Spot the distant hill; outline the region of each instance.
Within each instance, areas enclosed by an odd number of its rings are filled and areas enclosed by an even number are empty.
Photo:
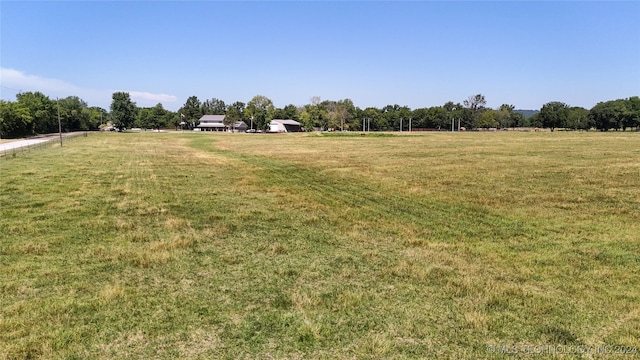
[[[526,118],[532,117],[534,115],[540,111],[538,110],[514,110],[514,112],[519,113],[520,113]]]

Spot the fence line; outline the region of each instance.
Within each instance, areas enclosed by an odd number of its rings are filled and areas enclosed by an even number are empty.
[[[0,160],[6,160],[37,150],[42,149],[53,146],[60,143],[60,137],[52,137],[38,142],[25,145],[4,150],[0,150]],[[70,140],[82,136],[87,138],[88,134],[85,130],[85,132],[69,133],[63,135],[62,140],[63,144]]]

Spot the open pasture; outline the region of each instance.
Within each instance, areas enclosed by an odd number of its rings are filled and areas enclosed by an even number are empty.
[[[435,133],[388,136],[293,134],[282,135],[185,133],[93,134],[62,147],[54,146],[0,163],[0,358],[301,358],[502,358],[492,346],[547,345],[640,347],[640,138],[637,133],[554,133]]]

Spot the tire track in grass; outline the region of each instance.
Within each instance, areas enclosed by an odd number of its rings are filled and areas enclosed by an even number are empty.
[[[271,158],[243,154],[217,149],[213,146],[205,146],[206,150],[218,153],[257,167],[261,170],[262,185],[266,187],[286,187],[289,192],[300,194],[307,198],[328,208],[343,211],[353,209],[350,213],[356,216],[353,220],[364,221],[375,225],[376,219],[382,219],[401,228],[418,224],[429,231],[439,240],[453,239],[460,240],[480,239],[484,241],[496,241],[510,239],[516,237],[531,238],[545,232],[544,227],[517,219],[507,218],[501,214],[495,214],[485,208],[455,204],[451,204],[417,195],[409,196],[387,187],[347,176],[340,176],[315,168],[311,165],[302,166]]]
[[[370,236],[372,243],[399,254],[405,249],[415,246],[424,248],[437,244],[452,244],[453,257],[463,257],[452,262],[453,272],[440,264],[437,272],[425,278],[409,257],[401,257],[396,272],[405,275],[415,273],[417,277],[413,280],[406,278],[402,283],[417,280],[416,284],[439,283],[444,289],[439,291],[437,296],[450,296],[450,310],[468,308],[460,322],[470,323],[469,328],[492,329],[489,333],[501,338],[510,333],[544,334],[548,326],[561,332],[581,334],[596,325],[588,320],[592,315],[576,311],[575,302],[583,302],[587,306],[594,306],[594,300],[588,296],[604,296],[589,292],[582,294],[566,293],[562,286],[562,281],[584,281],[557,267],[568,267],[562,253],[569,245],[565,237],[573,230],[571,224],[534,218],[526,219],[494,211],[487,207],[462,204],[452,204],[421,195],[410,195],[386,184],[368,181],[352,176],[327,171],[312,164],[293,164],[285,160],[237,153],[232,150],[217,149],[214,144],[200,143],[199,148],[220,154],[256,168],[260,178],[259,186],[282,193],[291,193],[312,203],[320,204],[324,215],[332,225],[345,233],[354,228]],[[527,315],[525,307],[533,306],[541,312]],[[554,319],[561,323],[555,327],[546,324]],[[510,322],[499,320],[505,315],[514,320]],[[442,279],[432,278],[436,273],[443,274]],[[408,228],[416,231],[407,233],[402,230]],[[468,275],[474,280],[464,281]],[[347,242],[339,246],[353,245]],[[439,260],[451,260],[440,256]]]

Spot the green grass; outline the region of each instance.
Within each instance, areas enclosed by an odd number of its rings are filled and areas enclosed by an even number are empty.
[[[487,345],[620,345],[640,348],[640,137],[631,133],[427,134],[378,137],[350,136],[143,133],[139,134],[98,134],[74,140],[69,146],[43,149],[0,162],[0,358],[453,358],[492,358]]]

